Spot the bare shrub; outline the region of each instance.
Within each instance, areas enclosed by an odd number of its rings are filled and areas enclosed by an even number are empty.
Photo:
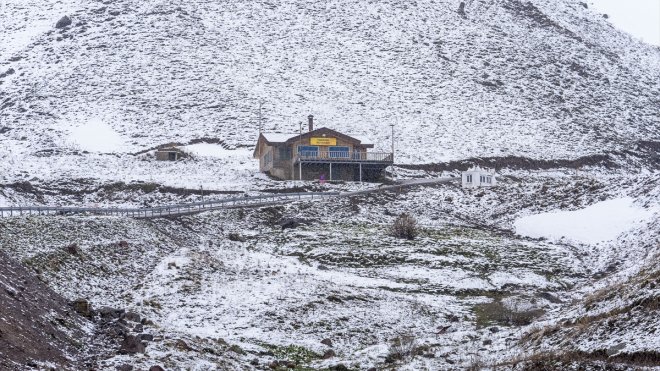
[[[415,218],[406,213],[402,213],[394,222],[390,228],[390,231],[392,235],[398,238],[404,238],[409,240],[413,240],[418,234],[417,222]]]
[[[401,335],[394,339],[390,345],[389,352],[386,358],[386,362],[391,363],[398,361],[407,359],[414,356],[416,351],[416,347],[417,341],[413,335],[407,334],[405,335]]]
[[[485,368],[485,364],[483,360],[477,355],[472,355],[466,367],[466,370],[471,371],[480,371],[484,369]]]
[[[475,307],[475,312],[477,316],[477,325],[481,327],[494,323],[503,325],[516,326],[523,326],[531,324],[535,319],[543,315],[544,311],[541,309],[534,309],[522,310],[518,307],[512,308],[508,308],[499,301],[495,301],[490,303],[478,304]]]

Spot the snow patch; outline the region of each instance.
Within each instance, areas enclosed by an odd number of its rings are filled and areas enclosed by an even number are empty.
[[[83,150],[91,152],[121,152],[124,148],[124,142],[119,134],[106,123],[99,118],[92,118],[87,123],[70,130],[69,140],[77,147]]]
[[[185,146],[182,149],[187,152],[201,157],[207,157],[224,158],[231,157],[237,153],[236,150],[232,150],[224,148],[217,144],[201,143]],[[240,151],[242,156],[243,154],[246,159],[250,159],[246,151]]]
[[[653,209],[645,209],[635,205],[633,197],[625,197],[600,202],[580,210],[552,212],[527,216],[517,219],[514,223],[515,231],[520,235],[536,238],[543,237],[551,239],[559,239],[563,238],[587,244],[595,244],[616,239],[621,234],[632,229],[638,224],[650,220],[657,210]]]

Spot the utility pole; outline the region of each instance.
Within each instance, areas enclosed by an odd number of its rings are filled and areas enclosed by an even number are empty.
[[[259,119],[258,124],[259,137],[261,137],[262,133],[262,112],[263,100],[259,101],[259,109],[258,116],[259,114],[258,121]],[[260,161],[261,161],[261,147],[259,143],[259,141],[257,144]]]
[[[300,145],[299,143],[298,148],[296,148],[296,153],[298,157],[299,167],[298,171],[299,173],[299,181],[302,181],[302,161],[299,150],[298,150]],[[302,121],[300,121],[299,124],[299,135],[302,136]]]
[[[264,102],[262,101],[260,101],[259,104],[259,123],[258,121],[259,132],[261,135],[262,131],[262,107]]]
[[[392,177],[394,181],[396,177],[395,175],[394,162],[395,142],[394,137],[394,128],[395,124],[390,124],[391,128],[391,145],[392,165]]]
[[[394,128],[395,124],[390,124],[391,128],[391,146],[392,158],[394,162],[395,141],[394,140]]]

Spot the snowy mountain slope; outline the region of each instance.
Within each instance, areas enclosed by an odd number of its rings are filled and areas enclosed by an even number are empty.
[[[434,369],[466,364],[484,339],[493,339],[493,357],[512,353],[504,344],[508,329],[494,335],[488,330],[491,319],[475,313],[475,309],[495,298],[535,302],[534,307],[547,310],[558,306],[554,295],[564,295],[564,290],[586,280],[586,273],[567,248],[557,245],[525,241],[450,223],[446,219],[424,220],[423,234],[418,241],[403,242],[387,234],[387,226],[395,216],[387,208],[399,211],[408,209],[417,197],[388,195],[358,198],[357,203],[364,211],[356,212],[351,200],[343,199],[333,211],[329,202],[306,203],[281,207],[211,213],[171,220],[130,220],[118,218],[25,218],[0,221],[0,228],[12,233],[0,235],[0,248],[7,249],[11,240],[14,254],[30,267],[40,270],[50,285],[70,299],[88,298],[95,307],[110,306],[135,311],[156,323],[145,328],[161,340],[148,345],[146,356],[111,356],[99,360],[106,368],[129,361],[139,367],[158,362],[172,368],[194,367],[216,358],[213,352],[190,351],[169,361],[167,355],[177,351],[173,339],[184,339],[192,349],[200,349],[207,340],[237,345],[247,353],[240,357],[244,365],[256,357],[261,368],[284,356],[265,351],[295,346],[315,352],[311,360],[316,370],[343,363],[353,368],[388,367],[385,359],[391,339],[406,333],[413,333],[429,357],[418,357],[413,365],[425,365]],[[276,221],[293,217],[311,221],[296,229],[283,229]],[[61,247],[75,242],[81,251],[73,257]],[[337,355],[324,361],[319,355],[331,348]],[[333,340],[332,348],[320,342],[327,337]],[[446,325],[446,335],[436,335]],[[219,353],[221,359],[232,355]]]
[[[265,130],[294,131],[309,113],[316,115],[317,127],[325,125],[377,139],[377,150],[389,150],[389,123],[397,123],[397,162],[418,164],[397,171],[397,178],[447,176],[468,165],[464,159],[500,168],[499,186],[488,190],[467,190],[451,185],[254,210],[218,212],[174,219],[141,220],[89,217],[33,217],[0,220],[0,249],[41,270],[52,288],[70,300],[84,295],[95,304],[133,309],[156,322],[145,329],[156,336],[144,356],[116,355],[114,347],[98,360],[102,369],[130,362],[145,369],[157,360],[169,368],[266,368],[277,360],[299,358],[298,364],[322,368],[345,363],[356,368],[447,369],[502,362],[533,352],[573,350],[597,355],[624,342],[627,354],[651,354],[657,322],[657,288],[648,286],[657,276],[658,197],[657,151],[660,143],[660,49],[640,43],[612,28],[600,15],[572,0],[468,0],[461,15],[458,1],[326,1],[236,2],[119,0],[113,1],[40,3],[25,1],[2,2],[0,43],[0,205],[71,204],[110,206],[174,203],[243,192],[302,190],[356,190],[368,185],[276,182],[259,173],[250,148],[256,138],[258,102],[264,101]],[[559,211],[578,212],[602,201],[631,197],[648,218],[612,239],[595,245],[567,240],[538,240],[516,235],[513,226],[519,218]],[[386,232],[391,222],[402,211],[416,216],[423,231],[414,242],[396,240]],[[155,162],[150,149],[171,142],[181,143],[192,156],[182,162]],[[413,332],[420,354],[405,360],[388,358],[394,338]],[[566,348],[549,333],[519,344],[520,335],[563,324],[567,325],[555,334],[572,336],[575,344]],[[302,218],[311,222],[285,231],[273,219]],[[620,288],[624,299],[594,294],[595,289]],[[59,30],[52,27],[64,13],[72,17],[72,25]],[[78,242],[82,257],[72,257],[61,248]],[[609,332],[606,313],[624,317]],[[418,165],[447,160],[458,161],[430,166]],[[584,298],[593,295],[592,306],[584,307]],[[624,357],[613,363],[638,364]],[[647,325],[628,331],[628,327],[646,321]],[[331,337],[335,347],[319,342]],[[328,349],[336,356],[320,359]],[[646,312],[635,308],[644,299]]]
[[[389,144],[387,125],[397,122],[400,162],[428,162],[473,156],[517,154],[537,158],[569,158],[591,153],[632,148],[637,140],[657,140],[660,129],[658,110],[660,51],[616,31],[597,14],[575,2],[498,0],[466,2],[465,17],[458,13],[458,1],[308,2],[141,2],[127,0],[108,3],[71,4],[73,25],[60,30],[50,29],[24,48],[1,56],[2,67],[16,72],[1,79],[2,125],[12,129],[2,134],[3,151],[27,156],[48,148],[65,157],[70,152],[69,133],[84,124],[101,121],[113,128],[124,140],[117,152],[129,152],[168,142],[209,136],[222,138],[233,144],[254,144],[258,101],[264,101],[265,128],[293,132],[308,113],[315,113],[319,124],[374,137],[384,150]],[[67,7],[39,10],[30,2],[23,6],[44,17]]]
[[[85,297],[96,306],[109,306],[135,311],[154,322],[144,330],[161,340],[150,343],[144,356],[115,355],[111,349],[97,361],[106,369],[127,362],[141,368],[157,362],[171,368],[190,368],[230,361],[226,369],[252,368],[266,367],[276,360],[295,359],[283,349],[307,350],[313,354],[295,362],[318,369],[345,363],[352,369],[462,369],[478,363],[494,365],[539,352],[598,352],[625,341],[627,354],[650,355],[655,336],[645,330],[656,328],[657,319],[640,310],[633,313],[635,322],[648,321],[646,326],[626,330],[626,320],[614,331],[608,331],[599,314],[626,310],[640,298],[654,304],[658,289],[625,289],[626,300],[593,293],[628,280],[637,285],[654,278],[658,245],[658,218],[623,233],[615,239],[596,245],[518,237],[510,228],[519,217],[559,210],[580,210],[609,198],[634,197],[637,205],[653,210],[657,209],[657,177],[617,177],[593,179],[571,175],[515,173],[501,176],[498,187],[486,190],[463,189],[454,184],[257,209],[229,210],[171,219],[140,220],[97,217],[31,217],[0,220],[0,248],[41,272],[49,285],[69,299]],[[387,227],[402,211],[417,217],[421,233],[415,241],[400,240],[388,235]],[[390,359],[392,340],[413,333],[420,354],[402,361]],[[573,338],[570,348],[548,334],[538,335],[540,329],[556,327]],[[585,315],[599,333],[597,339],[572,324]],[[79,246],[79,257],[71,256],[62,248],[74,242]],[[621,356],[611,364],[636,365],[638,360]],[[300,227],[284,230],[280,222],[300,219]],[[585,298],[593,296],[595,305],[585,309]],[[332,349],[336,355],[324,361],[320,356]],[[517,342],[528,332],[535,342]],[[331,338],[332,348],[320,342]],[[229,346],[238,346],[237,351],[225,351]],[[575,359],[581,365],[590,360]],[[176,345],[182,339],[187,347]]]

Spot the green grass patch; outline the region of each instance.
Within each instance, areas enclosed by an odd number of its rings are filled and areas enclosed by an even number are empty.
[[[259,341],[255,341],[256,344],[265,348],[271,351],[276,359],[292,362],[296,365],[293,369],[299,371],[316,370],[315,368],[311,368],[307,366],[311,362],[322,358],[322,355],[315,352],[304,347],[292,344],[284,346],[280,346]],[[281,367],[276,370],[283,369],[281,370],[288,369],[285,367]]]

